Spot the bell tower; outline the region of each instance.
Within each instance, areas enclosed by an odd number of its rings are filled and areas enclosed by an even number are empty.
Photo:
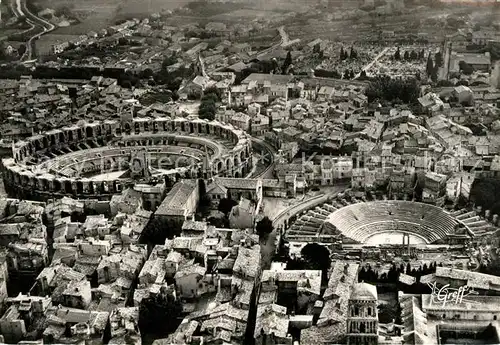
[[[376,286],[365,283],[358,283],[353,286],[348,303],[347,334],[347,345],[378,345],[378,321],[377,304],[378,298]]]

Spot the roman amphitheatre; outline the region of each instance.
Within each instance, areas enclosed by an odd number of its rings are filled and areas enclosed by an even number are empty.
[[[289,222],[285,236],[292,246],[298,246],[302,243],[311,242],[320,242],[330,247],[340,244],[356,247],[366,247],[380,245],[418,247],[422,248],[443,245],[463,245],[476,236],[481,236],[485,224],[472,213],[464,210],[449,212],[435,205],[405,200],[389,200],[385,197],[378,200],[369,201],[364,198],[346,197],[342,193],[329,200],[304,212]]]
[[[182,178],[209,178],[213,176],[236,177],[245,177],[252,169],[252,147],[251,138],[243,131],[226,124],[198,119],[174,118],[136,118],[128,120],[96,122],[88,123],[83,121],[73,126],[49,131],[16,143],[13,147],[13,158],[4,159],[4,183],[8,194],[13,197],[43,200],[56,197],[69,196],[80,198],[106,199],[121,191],[129,184],[143,179],[174,182]]]

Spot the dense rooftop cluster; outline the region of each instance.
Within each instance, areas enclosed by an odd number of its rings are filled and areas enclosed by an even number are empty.
[[[0,70],[0,150],[5,191],[0,198],[0,342],[184,345],[408,344],[471,342],[499,343],[500,285],[498,262],[500,199],[500,64],[498,24],[491,18],[483,25],[473,16],[426,2],[364,0],[361,5],[331,0],[312,5],[290,0],[281,14],[268,15],[235,1],[221,4],[214,0],[119,23],[53,44],[32,62],[33,47],[0,46],[3,56],[13,61],[16,50],[25,64]],[[467,290],[462,299],[444,302],[436,299],[437,288],[445,287]],[[45,8],[37,15],[54,24],[60,23],[60,14]],[[423,17],[418,24],[405,21],[410,15]],[[195,19],[206,16],[201,25]]]

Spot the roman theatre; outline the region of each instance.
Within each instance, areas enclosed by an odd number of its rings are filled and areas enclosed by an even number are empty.
[[[116,120],[89,123],[81,121],[76,125],[46,132],[15,143],[13,147],[13,158],[3,159],[3,180],[8,195],[12,197],[45,200],[56,197],[68,196],[82,198],[106,199],[121,191],[129,183],[143,179],[162,181],[167,180],[175,181],[181,178],[209,178],[213,176],[236,177],[244,177],[252,170],[252,152],[251,139],[245,132],[227,124],[199,119],[175,118],[133,118],[128,121]]]
[[[410,201],[396,200],[385,200],[365,201],[353,199],[348,202],[345,198],[338,197],[303,213],[294,221],[286,231],[285,235],[288,241],[302,243],[307,242],[338,243],[368,246],[383,245],[411,245],[424,246],[434,244],[462,244],[474,236],[474,228],[468,227],[475,225],[467,219],[462,220],[441,208],[431,204]]]

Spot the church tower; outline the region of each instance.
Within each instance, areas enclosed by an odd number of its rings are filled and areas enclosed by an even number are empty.
[[[348,303],[347,334],[347,345],[374,345],[378,344],[378,321],[377,304],[378,298],[376,286],[365,283],[357,283],[353,286]]]
[[[209,78],[206,72],[205,65],[205,63],[201,55],[202,54],[198,54],[197,61],[196,59],[195,66],[195,75],[198,76],[202,76],[206,78]]]

